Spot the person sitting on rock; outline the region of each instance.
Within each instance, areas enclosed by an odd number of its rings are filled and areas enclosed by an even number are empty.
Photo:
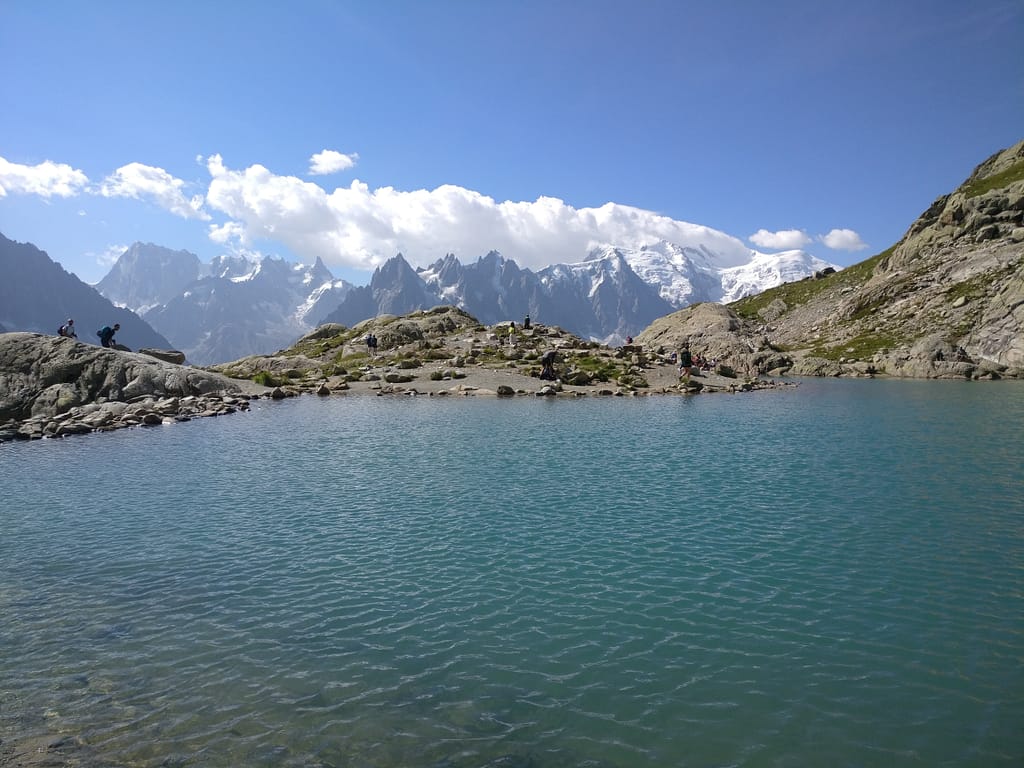
[[[100,339],[101,346],[108,348],[114,348],[117,343],[114,338],[115,333],[120,329],[120,325],[116,322],[113,327],[105,326],[96,332]]]
[[[69,318],[66,323],[59,328],[58,333],[59,336],[69,338],[78,338],[74,328],[74,320]]]

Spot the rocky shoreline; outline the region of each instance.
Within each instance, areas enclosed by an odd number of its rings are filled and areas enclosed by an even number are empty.
[[[396,344],[373,358],[358,350],[363,328],[353,332],[351,343],[338,354],[359,364],[343,367],[294,352],[235,361],[211,372],[171,362],[172,353],[146,354],[104,349],[72,340],[27,333],[0,334],[0,442],[58,437],[164,424],[246,411],[255,398],[278,400],[309,394],[321,396],[539,397],[545,398],[613,397],[746,392],[797,385],[756,377],[742,380],[707,369],[682,379],[674,362],[666,355],[645,352],[641,346],[614,350],[585,342],[554,328],[524,334],[518,347],[497,350],[496,360],[479,360],[484,345],[497,342],[494,329],[482,329],[469,317],[461,334],[442,345],[435,336],[430,361],[413,361],[406,346],[421,348],[423,342]],[[536,350],[555,341],[561,351],[560,378],[550,381],[538,379],[533,362]],[[583,360],[601,355],[617,362],[616,377],[590,373],[568,360]],[[400,319],[408,334],[410,328],[461,314],[453,308],[442,308]],[[373,322],[385,331],[396,319],[378,318]]]
[[[0,442],[81,434],[227,414],[249,408],[249,399],[259,394],[249,384],[177,363],[172,352],[152,350],[144,354],[98,347],[71,339],[32,333],[0,333]]]
[[[224,415],[249,409],[249,395],[165,397],[160,398],[144,396],[129,402],[111,401],[77,406],[63,413],[34,415],[22,420],[12,420],[0,425],[0,442],[20,439],[25,440],[102,432],[141,426],[152,426],[198,418]]]

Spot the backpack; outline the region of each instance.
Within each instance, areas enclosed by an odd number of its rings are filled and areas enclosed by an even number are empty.
[[[57,335],[62,337],[66,335],[66,325],[61,325],[57,331]]]

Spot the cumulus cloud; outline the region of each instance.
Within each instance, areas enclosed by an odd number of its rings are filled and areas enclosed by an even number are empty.
[[[819,237],[819,240],[827,247],[834,250],[855,251],[863,250],[869,247],[866,243],[864,243],[858,233],[849,229],[832,229],[830,232]]]
[[[56,163],[48,160],[32,166],[9,162],[6,158],[0,157],[0,198],[10,194],[31,194],[47,198],[55,196],[67,198],[77,195],[85,188],[89,181],[85,173],[66,164]]]
[[[186,199],[184,192],[185,182],[172,176],[163,169],[134,162],[119,168],[104,180],[99,189],[99,193],[105,197],[124,197],[148,200],[176,215],[188,219],[209,220],[210,216],[203,210],[203,197],[199,194]]]
[[[540,268],[556,262],[580,262],[591,248],[608,243],[630,247],[666,240],[683,246],[708,247],[720,253],[729,266],[748,262],[752,253],[740,240],[710,228],[676,220],[646,210],[610,203],[597,208],[577,209],[556,198],[543,197],[531,202],[497,201],[472,190],[447,184],[432,190],[401,191],[388,186],[373,190],[358,180],[329,192],[316,184],[291,176],[278,176],[260,164],[240,170],[228,168],[219,154],[206,159],[211,180],[206,197],[206,207],[230,218],[224,225],[211,225],[210,236],[214,241],[247,247],[260,238],[280,242],[305,261],[320,257],[328,264],[369,270],[400,252],[415,266],[424,266],[450,252],[470,261],[495,249],[525,267]]]
[[[334,150],[325,149],[311,156],[310,163],[309,175],[326,175],[331,174],[352,168],[358,160],[358,154],[347,155]]]
[[[790,250],[802,248],[813,241],[804,231],[794,229],[771,232],[761,229],[748,238],[751,242],[760,247],[776,250]]]

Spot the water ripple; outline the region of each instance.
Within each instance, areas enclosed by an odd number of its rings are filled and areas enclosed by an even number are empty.
[[[896,388],[876,382],[827,382],[795,395],[558,403],[313,399],[262,405],[240,419],[1,448],[4,465],[0,586],[0,765],[18,746],[66,734],[58,749],[75,765],[463,766],[1014,765],[1024,757],[1024,610],[1024,518],[1019,430],[1024,421],[1019,389]],[[109,483],[90,469],[98,459],[124,468],[154,450],[150,482]],[[953,413],[986,435],[986,446],[963,446]],[[963,474],[985,472],[985,504]]]

